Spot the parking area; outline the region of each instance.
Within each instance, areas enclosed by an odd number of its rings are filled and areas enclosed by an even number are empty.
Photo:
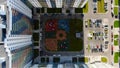
[[[117,15],[118,11],[117,12],[118,8],[118,2],[120,0],[92,0],[88,0],[89,4],[89,11],[88,13],[84,15],[84,48],[85,56],[105,56],[109,59],[108,60],[107,62],[114,66],[116,68],[118,68],[118,64],[114,63],[114,56],[115,52],[118,52],[119,50],[119,45],[118,47],[119,43],[118,44],[119,40],[119,26],[118,13]],[[97,61],[94,57],[92,60]],[[103,10],[104,8],[105,12],[103,14]],[[98,5],[98,1],[99,1],[99,7]],[[99,22],[95,24],[94,22]],[[114,7],[117,7],[117,8],[114,9]],[[97,11],[100,10],[100,12]],[[103,23],[98,23],[101,22]],[[97,20],[99,21],[96,21]]]
[[[93,53],[100,52],[104,52],[108,50],[109,46],[109,28],[108,19],[87,19],[86,21],[85,19],[84,32],[85,36],[84,37],[85,40],[84,43],[87,51]]]
[[[93,13],[103,13],[107,12],[108,8],[107,10],[107,4],[106,0],[93,0]]]

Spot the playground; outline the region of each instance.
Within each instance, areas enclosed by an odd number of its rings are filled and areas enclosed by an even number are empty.
[[[45,47],[47,51],[81,51],[83,49],[82,30],[83,30],[82,28],[83,24],[82,26],[83,23],[82,20],[74,19],[50,19],[46,21],[45,26]]]

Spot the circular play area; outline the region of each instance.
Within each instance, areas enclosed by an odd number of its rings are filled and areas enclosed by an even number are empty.
[[[46,47],[47,50],[53,51],[57,51],[57,40],[55,39],[45,39]]]
[[[58,29],[58,25],[57,20],[48,20],[45,25],[45,31],[47,32],[56,31]]]
[[[65,19],[60,20],[58,19],[50,19],[46,21],[45,26],[45,46],[46,50],[51,51],[70,51],[79,50],[81,49],[77,46],[80,46],[81,48],[82,44],[81,46],[79,45],[75,45],[78,44],[79,44],[79,43],[81,40],[75,37],[77,36],[74,36],[73,38],[73,33],[76,34],[76,32],[74,32],[75,30],[76,28],[74,27],[77,27],[73,25],[75,24],[74,23],[70,23],[69,20]],[[73,28],[72,26],[71,28],[71,25],[74,26]],[[80,31],[78,30],[76,30],[76,31]],[[71,31],[72,29],[73,31]]]
[[[61,41],[66,39],[66,35],[67,36],[65,31],[63,30],[58,30],[56,33],[56,39]]]

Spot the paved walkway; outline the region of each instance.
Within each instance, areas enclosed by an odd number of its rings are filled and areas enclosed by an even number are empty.
[[[114,52],[118,52],[119,51],[119,47],[118,46],[114,46]]]
[[[114,28],[113,34],[114,33],[113,35],[118,34],[119,34],[118,30],[119,32],[119,28]]]

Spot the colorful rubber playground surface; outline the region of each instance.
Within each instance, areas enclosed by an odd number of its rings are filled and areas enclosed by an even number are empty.
[[[46,21],[45,24],[45,28],[44,26],[45,32],[45,40],[44,38],[45,42],[45,46],[46,50],[51,51],[81,51],[83,48],[83,39],[82,41],[83,35],[82,33],[83,29],[83,21],[80,19],[50,19]]]

